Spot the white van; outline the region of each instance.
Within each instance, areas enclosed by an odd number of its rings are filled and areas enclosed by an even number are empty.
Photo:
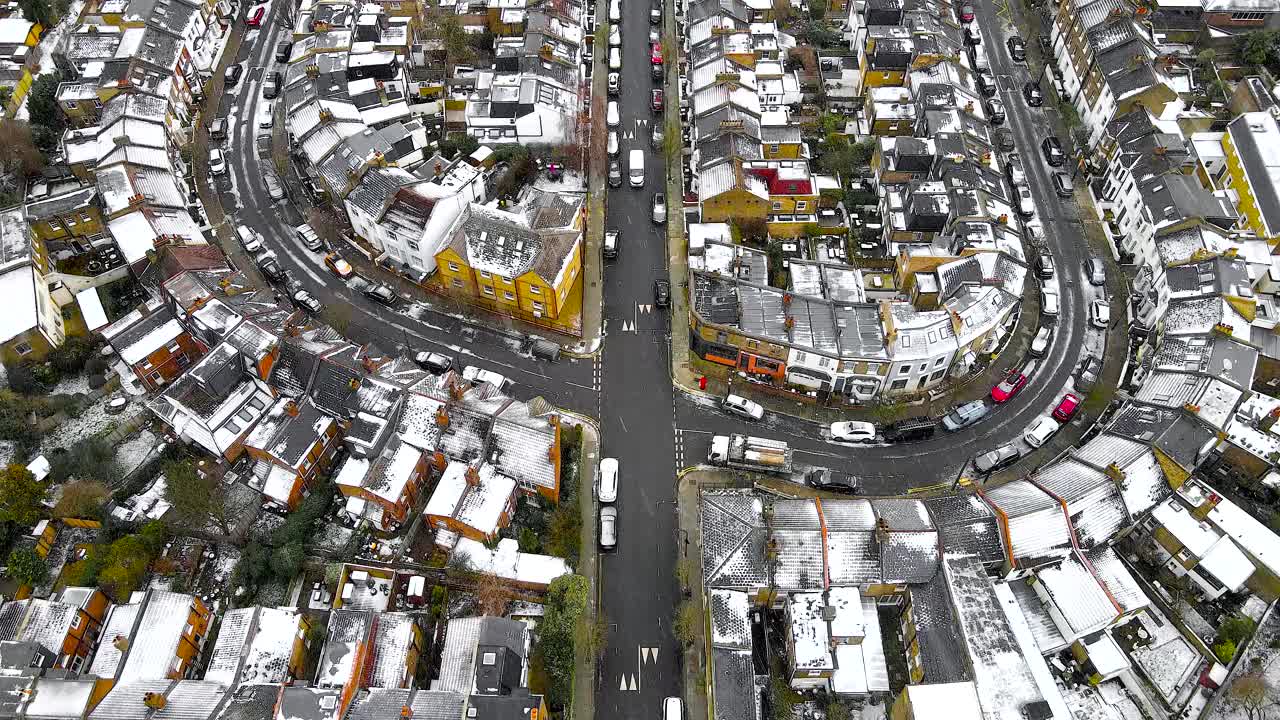
[[[620,115],[618,101],[608,101],[606,117],[607,125],[610,128],[616,128],[620,123]]]
[[[246,252],[253,254],[258,252],[263,249],[263,240],[261,235],[245,226],[242,225],[237,227],[237,233],[240,241]]]
[[[629,180],[631,187],[643,187],[645,183],[644,154],[642,150],[638,149],[634,149],[630,151],[629,168]]]
[[[609,20],[614,23],[619,23],[621,19],[620,4],[620,0],[610,0],[609,11]]]
[[[620,48],[610,48],[609,53],[609,66],[610,70],[617,71],[621,69],[621,59]]]

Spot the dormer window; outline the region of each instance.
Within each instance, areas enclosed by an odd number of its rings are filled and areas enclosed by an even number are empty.
[[[496,664],[496,653],[492,652],[484,652],[482,655],[482,665],[487,666],[492,666]]]

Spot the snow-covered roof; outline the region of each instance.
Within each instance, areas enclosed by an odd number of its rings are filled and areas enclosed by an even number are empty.
[[[1252,562],[1229,537],[1224,536],[1214,544],[1197,565],[1197,569],[1207,570],[1215,576],[1229,592],[1234,592],[1240,589],[1256,569]]]
[[[31,718],[80,718],[85,713],[97,682],[93,679],[49,678],[40,678],[37,683],[35,691],[25,709],[26,717]]]
[[[145,360],[150,354],[163,347],[184,333],[185,329],[177,319],[170,319],[136,340],[126,348],[116,348],[119,352],[122,360],[131,366]]]
[[[571,573],[571,569],[563,559],[557,557],[519,552],[517,540],[506,538],[500,540],[496,548],[491,550],[482,543],[450,533],[439,533],[443,536],[438,542],[451,537],[457,538],[452,551],[468,562],[470,566],[479,572],[496,575],[501,578],[534,586],[548,586],[556,578]]]
[[[821,593],[793,593],[788,599],[788,614],[790,619],[789,636],[789,648],[794,666],[800,673],[834,668],[829,632],[823,613],[825,602]]]
[[[191,595],[151,589],[145,602],[145,608],[119,678],[121,683],[137,680],[153,680],[167,677],[175,657],[177,648],[187,625],[193,600]]]
[[[454,461],[449,463],[439,480],[424,513],[429,516],[452,517],[486,535],[491,535],[498,530],[503,512],[508,508],[516,489],[516,481],[497,472],[491,465],[485,463],[473,470],[469,464]],[[475,481],[474,486],[468,479],[468,471],[472,471]]]
[[[33,268],[28,264],[23,264],[0,273],[0,295],[5,301],[5,312],[0,314],[0,343],[7,342],[38,325],[37,304],[37,290]]]
[[[133,634],[133,628],[142,607],[140,602],[112,606],[100,636],[101,639],[88,673],[101,678],[114,678],[118,671],[121,660],[124,656],[124,652],[130,645]]]
[[[409,654],[415,640],[415,621],[413,616],[403,613],[390,612],[379,614],[374,646],[374,666],[369,681],[370,686],[376,688],[395,688],[402,687],[406,680],[406,676],[411,674],[413,669],[409,664]]]
[[[984,716],[979,701],[976,688],[972,681],[962,682],[915,685],[908,685],[904,690],[913,717],[917,720],[983,720]]]
[[[1112,602],[1107,593],[1077,555],[1073,554],[1066,559],[1054,565],[1043,567],[1034,572],[1044,596],[1058,609],[1055,618],[1066,625],[1059,627],[1065,637],[1070,640],[1105,627],[1119,615],[1119,610]]]

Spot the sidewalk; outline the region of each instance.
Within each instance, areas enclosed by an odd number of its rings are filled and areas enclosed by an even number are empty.
[[[593,489],[600,447],[600,433],[594,421],[584,416],[565,412],[579,422],[583,430],[583,440],[579,465],[578,496],[582,520],[578,574],[583,575],[589,583],[588,602],[588,617],[596,618],[600,611],[600,588],[596,533],[597,531],[595,502]],[[580,651],[585,647],[588,625],[583,624],[576,642],[579,649],[577,653],[571,717],[586,720],[594,718],[595,684],[600,648],[593,652]]]
[[[691,559],[694,571],[687,573],[688,597],[697,607],[704,608],[705,604],[701,559],[699,500],[700,483],[704,477],[714,477],[718,471],[693,470],[677,478],[678,513],[677,518],[679,531],[687,540],[685,546],[686,556],[679,560]],[[704,651],[706,645],[705,624],[699,624],[698,638],[690,647],[683,650],[682,664],[684,695],[687,718],[698,719],[710,717],[708,694],[710,686],[710,674],[705,664],[708,660]]]

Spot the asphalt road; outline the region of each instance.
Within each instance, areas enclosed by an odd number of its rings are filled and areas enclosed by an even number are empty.
[[[650,148],[651,124],[662,119],[650,109],[651,90],[661,86],[651,79],[648,37],[650,4],[641,0],[622,2],[622,69],[619,101],[619,160],[625,176],[631,149],[645,152],[645,186],[633,189],[627,181],[607,194],[606,228],[620,231],[620,256],[604,265],[604,313],[607,335],[602,356],[603,368],[602,413],[603,455],[619,459],[618,548],[601,557],[600,604],[610,624],[607,648],[597,673],[596,717],[651,719],[659,715],[662,698],[681,694],[678,648],[670,627],[679,593],[675,577],[676,554],[684,545],[676,540],[675,443],[673,427],[673,387],[670,375],[669,341],[670,323],[667,311],[653,306],[653,281],[667,276],[665,227],[651,221],[652,194],[665,191],[665,162],[661,153]],[[607,51],[597,47],[595,72],[608,72]],[[597,22],[607,21],[608,1],[597,1]]]
[[[262,172],[271,168],[271,162],[257,158],[255,136],[270,131],[259,127],[262,86],[266,72],[284,69],[274,61],[274,43],[288,35],[282,24],[266,21],[261,29],[249,29],[237,60],[245,65],[245,73],[236,86],[227,90],[220,109],[228,124],[228,138],[222,145],[227,155],[228,175],[215,179],[228,217],[263,234],[268,252],[273,253],[291,278],[327,306],[342,304],[350,307],[351,321],[346,335],[358,342],[370,342],[387,352],[414,352],[426,350],[448,354],[460,365],[478,365],[512,378],[517,394],[528,397],[541,395],[558,406],[591,415],[598,413],[599,397],[594,360],[564,357],[552,364],[531,357],[522,339],[434,310],[403,296],[391,310],[361,295],[362,279],[345,281],[330,273],[323,263],[323,253],[314,253],[301,246],[292,229],[304,221],[297,207],[307,207],[307,199],[295,194],[293,201],[272,201],[262,180]],[[254,261],[238,246],[225,248],[239,267],[255,274]],[[283,111],[277,107],[275,122],[283,122]],[[276,17],[278,0],[267,20]]]

